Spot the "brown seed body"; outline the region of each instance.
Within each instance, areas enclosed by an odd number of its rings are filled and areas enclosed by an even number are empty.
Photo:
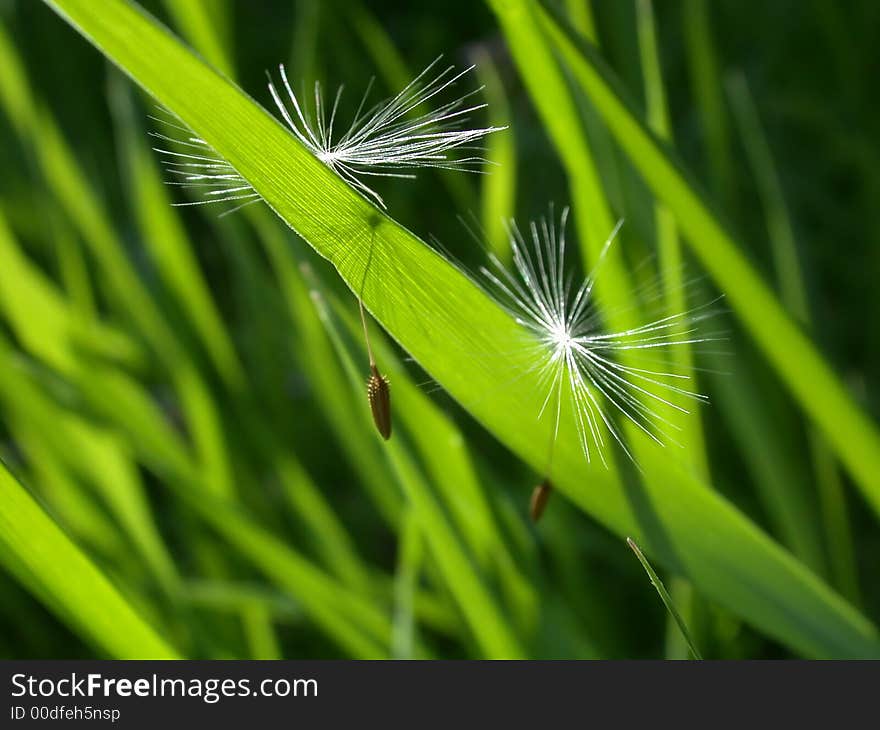
[[[368,398],[374,422],[378,431],[386,441],[390,438],[392,428],[389,385],[387,379],[381,375],[375,365],[371,365],[371,374],[367,383]]]
[[[545,478],[540,484],[535,487],[531,495],[529,509],[529,513],[532,521],[537,523],[544,511],[553,489],[553,486],[549,478]]]

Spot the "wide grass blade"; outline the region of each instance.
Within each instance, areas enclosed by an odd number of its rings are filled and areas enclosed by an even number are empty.
[[[422,366],[505,444],[539,470],[545,461],[548,425],[537,420],[541,396],[529,353],[511,349],[524,336],[516,322],[463,274],[409,232],[364,200],[299,144],[276,120],[191,54],[169,32],[135,6],[121,1],[57,0],[49,4],[220,153],[258,190],[269,206],[335,266],[351,288],[360,289],[371,245],[375,244],[363,299],[370,311]],[[626,487],[611,473],[585,465],[575,433],[561,434],[554,456],[559,490],[619,534],[633,534],[656,559],[674,571],[685,573],[701,591],[804,654],[816,656],[878,656],[880,649],[875,628],[720,497],[706,489],[664,452],[653,459],[671,462],[644,486]],[[852,463],[860,460],[869,444],[863,437],[848,446]],[[838,398],[854,411],[829,372],[814,363],[811,371],[833,382]],[[849,429],[857,436],[859,421],[850,414]],[[740,262],[728,252],[721,263]]]
[[[135,611],[110,582],[52,520],[0,462],[0,564],[20,581],[79,636],[112,658],[125,659],[168,659],[179,658],[176,653]]]
[[[509,659],[524,658],[524,652],[499,605],[478,572],[451,523],[447,518],[413,452],[400,437],[395,437],[387,446],[388,457],[394,473],[448,589],[455,599],[485,657],[495,659]],[[342,361],[354,393],[362,392],[362,382],[355,365],[355,356],[336,313],[332,311],[316,284],[313,294],[315,304]],[[468,484],[467,475],[461,487],[466,490],[470,487],[471,495],[462,495],[463,499],[471,501],[476,513],[474,519],[489,519],[477,484]],[[363,412],[360,422],[365,431],[370,428]],[[438,417],[423,407],[422,418]],[[445,495],[455,510],[455,498],[449,499],[448,490]],[[403,403],[403,408],[419,406],[415,403]],[[402,371],[398,371],[397,380],[403,377]],[[465,529],[466,536],[474,531]],[[462,520],[460,509],[456,517]],[[429,460],[428,471],[433,470]]]
[[[686,174],[669,149],[650,132],[599,55],[564,28],[547,11],[537,10],[542,24],[601,113],[618,142],[659,198],[672,210],[693,251],[724,293],[728,302],[804,410],[828,439],[874,509],[880,513],[880,437],[876,427],[859,408],[816,348],[794,323],[743,254],[741,248]]]

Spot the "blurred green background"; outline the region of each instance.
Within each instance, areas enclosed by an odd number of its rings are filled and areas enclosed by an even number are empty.
[[[478,611],[461,606],[474,580],[496,608],[488,612],[529,658],[644,658],[688,655],[642,569],[621,539],[559,497],[536,527],[528,522],[527,502],[538,476],[508,452],[408,361],[395,379],[424,413],[424,431],[406,441],[415,469],[403,475],[384,457],[383,446],[352,412],[364,405],[307,290],[315,285],[347,315],[356,306],[335,273],[277,219],[251,208],[218,219],[222,206],[172,208],[187,192],[163,186],[149,136],[153,103],[42,3],[4,0],[0,2],[0,455],[7,468],[169,646],[192,658],[487,657]],[[646,104],[714,207],[861,406],[876,422],[880,365],[880,161],[877,81],[880,7],[876,2],[704,2],[647,2],[574,0],[552,4],[594,43],[639,106]],[[503,165],[485,177],[422,172],[416,181],[381,180],[376,184],[395,220],[424,238],[434,236],[458,258],[473,264],[480,254],[457,218],[481,218],[491,246],[503,246],[498,220],[515,214],[522,223],[570,200],[564,169],[489,5],[477,2],[169,0],[142,4],[268,109],[265,72],[284,62],[292,79],[346,85],[352,107],[372,75],[385,96],[439,55],[459,65],[478,63],[477,79],[487,85],[488,120],[511,128],[490,139],[488,155]],[[876,517],[734,318],[720,315],[730,333],[724,358],[699,359],[701,388],[713,402],[700,413],[712,485],[869,619],[880,619],[880,538]],[[0,657],[16,658],[107,656],[50,593],[10,556],[0,577]],[[587,96],[575,94],[611,208],[626,219],[624,242],[635,257],[654,252],[664,224],[637,170],[616,148]],[[793,653],[670,574],[668,584],[705,657],[711,658],[791,657]],[[436,551],[398,483],[413,478],[447,518],[460,564]],[[668,126],[657,111],[657,90],[665,91]]]

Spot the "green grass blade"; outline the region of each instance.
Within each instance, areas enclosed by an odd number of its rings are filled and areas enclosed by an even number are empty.
[[[369,575],[357,552],[350,536],[335,514],[323,493],[300,464],[289,455],[284,455],[280,460],[277,469],[282,488],[289,501],[312,531],[317,547],[329,569],[335,573],[338,578],[351,587],[367,593],[369,584]]]
[[[856,404],[812,343],[794,324],[761,278],[750,265],[734,239],[699,193],[670,152],[647,128],[628,101],[608,68],[594,51],[575,39],[548,14],[541,10],[543,25],[602,114],[615,137],[657,196],[673,211],[689,245],[725,294],[727,301],[807,414],[826,436],[874,509],[880,512],[880,437],[875,426]]]
[[[245,380],[241,365],[201,271],[185,229],[177,213],[149,146],[147,132],[137,118],[130,92],[118,74],[112,74],[109,93],[111,106],[115,112],[120,157],[124,160],[137,219],[145,246],[168,289],[177,300],[181,312],[192,324],[220,374],[233,391],[241,388]],[[156,129],[162,134],[168,130]]]
[[[627,544],[633,551],[645,570],[652,584],[657,591],[664,605],[680,631],[694,659],[701,660],[702,656],[698,650],[687,626],[673,602],[663,583],[658,576],[635,542],[631,538],[627,538]]]
[[[228,35],[227,23],[223,22],[230,10],[224,0],[188,0],[182,3],[175,0],[165,0],[165,8],[181,31],[188,37],[204,58],[218,70],[230,78],[234,78],[234,71],[230,57],[227,51],[228,43],[226,39]]]
[[[267,253],[282,291],[296,334],[301,366],[309,378],[321,407],[339,440],[343,451],[351,464],[357,470],[378,510],[389,525],[396,526],[401,506],[389,470],[375,444],[363,438],[358,425],[349,417],[350,403],[345,393],[338,385],[345,377],[337,362],[323,326],[314,311],[308,290],[291,250],[291,239],[264,210],[250,210],[249,216]]]
[[[80,350],[86,347],[93,353],[112,357],[117,356],[123,360],[139,359],[136,345],[122,333],[95,319],[84,321],[55,286],[23,252],[8,225],[4,215],[0,211],[0,258],[3,262],[4,274],[0,281],[0,308],[22,345],[34,355],[59,371],[68,374],[77,371],[80,366]]]
[[[808,323],[810,318],[806,291],[794,233],[781,185],[775,170],[772,154],[744,76],[737,74],[728,78],[726,84],[731,105],[743,145],[757,185],[757,191],[764,207],[767,228],[781,300],[795,319],[804,324]]]
[[[414,455],[401,438],[396,437],[386,445],[389,460],[402,490],[417,519],[426,543],[436,561],[447,588],[454,597],[461,612],[467,621],[486,658],[499,659],[524,658],[524,653],[501,608],[472,562],[464,545],[434,494]],[[354,393],[363,394],[363,379],[356,370],[354,353],[347,340],[337,313],[332,311],[320,292],[316,288],[313,292],[313,300],[341,359]],[[362,398],[360,425],[365,433],[374,431],[366,409],[366,399]],[[360,353],[362,361],[366,353]]]
[[[661,139],[672,141],[672,134],[651,0],[636,0],[637,33],[645,92],[648,125]],[[654,214],[660,275],[663,284],[666,316],[674,316],[689,309],[683,264],[683,256],[677,228],[672,212],[662,203],[654,202]],[[707,483],[711,480],[700,411],[684,416],[673,409],[667,409],[667,417],[680,428],[683,441],[689,445],[687,453],[698,475]],[[698,392],[699,388],[691,346],[686,345],[673,348],[669,358],[672,371],[687,377],[691,389]],[[672,577],[671,590],[686,607],[687,612],[692,615],[704,612],[705,608],[688,583],[681,578]],[[670,620],[667,624],[666,638],[667,658],[675,658],[686,654],[687,649],[680,644],[679,636],[688,637],[681,630],[677,620]],[[679,325],[676,329],[676,336],[686,340],[685,326]],[[679,405],[688,408],[684,398],[680,396],[672,400]],[[676,619],[675,614],[670,613],[671,619]]]
[[[170,556],[155,525],[140,475],[115,436],[92,426],[73,413],[58,410],[48,397],[23,371],[23,367],[14,362],[4,341],[0,338],[0,363],[3,367],[4,377],[0,387],[0,398],[9,412],[28,424],[30,430],[45,434],[42,440],[68,468],[93,486],[131,542],[153,571],[160,585],[171,595],[175,594],[178,577]]]
[[[242,614],[243,626],[251,658],[259,660],[275,660],[283,658],[280,649],[270,614],[266,608],[258,604],[251,604],[244,608]]]
[[[93,320],[96,310],[95,298],[85,258],[81,246],[68,226],[60,223],[59,216],[55,216],[53,223],[55,247],[57,255],[60,278],[76,312],[85,321]]]
[[[299,144],[276,120],[192,55],[169,32],[135,6],[120,1],[57,0],[49,4],[220,153],[259,191],[271,208],[334,265],[349,286],[359,290],[372,242],[376,241],[363,301],[374,316],[441,385],[505,444],[537,469],[543,468],[549,425],[536,420],[542,400],[530,353],[515,346],[523,336],[516,322],[465,276],[409,232],[364,200]],[[554,453],[558,490],[616,532],[633,535],[666,568],[686,574],[702,592],[782,641],[811,656],[878,656],[880,648],[875,628],[733,508],[673,462],[668,452],[654,454],[653,462],[670,462],[643,485],[626,489],[612,473],[585,465],[575,433],[561,434]],[[807,343],[788,332],[784,318],[773,336],[794,347],[800,366],[831,390],[822,402],[837,411],[839,432],[853,438],[841,447],[848,452],[848,463],[870,482],[871,445],[870,428]],[[719,265],[739,278],[745,265],[708,214],[699,216],[697,231],[711,234],[704,250],[721,249]],[[691,206],[693,194],[667,172],[663,180],[673,194],[666,202],[675,211],[683,195]],[[765,321],[779,326],[774,300],[757,287]],[[658,153],[652,142],[641,147],[652,160]],[[755,276],[746,268],[747,287]]]
[[[505,223],[515,216],[517,172],[517,155],[515,133],[512,127],[504,133],[489,136],[486,141],[485,158],[493,163],[487,165],[482,179],[481,202],[481,222],[485,238],[494,254],[503,262],[509,261],[511,254]],[[498,69],[490,54],[482,48],[473,53],[473,61],[477,67],[477,73],[484,90],[490,115],[489,124],[498,128],[510,124],[511,112]]]
[[[764,208],[768,236],[772,249],[781,299],[792,316],[809,329],[811,322],[808,300],[795,239],[795,233],[769,144],[744,76],[740,74],[729,77],[727,85],[731,105]],[[808,438],[821,507],[820,512],[822,518],[834,584],[851,600],[858,601],[860,593],[846,498],[833,454],[826,440],[812,428]]]
[[[14,575],[52,611],[78,635],[111,657],[122,659],[178,659],[176,652],[146,624],[110,582],[59,528],[0,462],[0,564]]]
[[[247,606],[257,605],[263,608],[277,623],[296,623],[302,620],[303,614],[301,607],[288,596],[273,589],[253,584],[214,580],[188,580],[181,586],[181,599],[188,604],[199,608],[236,615],[241,613]]]
[[[188,363],[182,361],[171,375],[184,413],[199,466],[204,475],[205,481],[215,493],[230,498],[235,492],[234,478],[229,460],[225,433],[220,418],[218,405],[208,387],[196,369]]]
[[[662,139],[671,140],[671,128],[669,123],[666,96],[656,39],[652,6],[650,0],[638,0],[636,6],[639,44],[644,78],[648,126]],[[666,302],[665,316],[671,316],[687,311],[693,303],[688,302],[681,247],[674,215],[663,203],[655,202],[655,222],[660,273]],[[689,446],[687,454],[702,479],[709,481],[708,460],[699,412],[684,417],[678,416],[670,409],[666,417],[675,419],[682,431],[682,438]],[[690,345],[675,348],[670,354],[673,371],[689,378],[690,390],[699,390]],[[686,407],[685,399],[673,396],[673,402]],[[680,325],[675,332],[683,338],[684,325]]]
[[[111,299],[120,305],[139,326],[145,337],[166,362],[174,362],[180,354],[179,345],[116,239],[113,229],[98,198],[93,192],[72,152],[52,119],[46,115],[42,115],[36,127],[32,129],[33,146],[37,150],[49,187],[82,236],[104,273],[102,281],[107,285]]]
[[[566,0],[565,5],[566,13],[573,28],[594,44],[598,44],[598,38],[591,0]]]
[[[396,659],[412,659],[415,644],[416,622],[414,603],[423,557],[422,540],[418,519],[412,509],[405,513],[399,535],[397,563],[394,585],[394,608],[391,656]]]
[[[681,7],[687,62],[697,106],[700,112],[700,122],[709,169],[709,176],[712,188],[722,204],[729,206],[734,203],[732,150],[728,120],[725,108],[719,61],[713,41],[709,16],[711,5],[707,0],[686,0]]]
[[[495,10],[520,74],[531,95],[546,130],[566,171],[571,189],[575,219],[586,267],[595,261],[616,221],[610,208],[591,144],[584,133],[580,114],[562,70],[552,57],[552,51],[534,23],[536,19],[529,4],[521,1],[489,0],[489,5]],[[633,290],[625,284],[619,247],[612,247],[603,266],[603,280],[597,284],[598,298],[607,304],[610,297],[618,293]],[[614,307],[609,305],[605,310],[612,311]]]
[[[99,556],[123,556],[129,551],[129,547],[111,517],[98,507],[79,481],[53,452],[42,438],[39,430],[30,425],[23,419],[10,418],[9,428],[16,438],[31,467],[33,479],[24,479],[39,489],[39,496],[45,503],[48,511],[56,518],[61,526],[80,544],[93,550]]]
[[[244,514],[235,505],[216,498],[191,485],[175,488],[175,494],[243,556],[292,597],[324,632],[352,657],[363,659],[387,658],[391,630],[390,622],[381,610],[370,600],[341,584]]]
[[[815,507],[809,497],[809,471],[798,459],[798,454],[789,445],[778,414],[766,400],[767,386],[759,379],[756,387],[756,368],[745,358],[740,358],[736,370],[729,369],[729,358],[719,356],[708,362],[715,372],[711,375],[712,391],[731,431],[733,441],[742,453],[764,509],[778,539],[802,561],[818,573],[824,573],[825,565],[821,542],[815,528],[817,517]]]

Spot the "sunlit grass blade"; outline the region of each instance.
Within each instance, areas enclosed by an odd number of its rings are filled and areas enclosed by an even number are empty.
[[[636,0],[637,33],[644,86],[646,113],[648,125],[659,138],[672,142],[672,133],[654,18],[652,0]],[[659,269],[663,284],[666,316],[673,316],[688,309],[688,293],[684,279],[684,260],[674,215],[664,204],[655,201],[654,213]],[[671,407],[667,416],[682,429],[683,441],[689,445],[687,454],[701,478],[710,484],[709,460],[699,411],[683,414]],[[678,374],[687,376],[693,388],[698,388],[692,347],[688,344],[672,349],[669,354],[670,366]],[[706,608],[695,594],[692,587],[680,578],[673,577],[670,584],[672,593],[687,605],[689,615],[702,612]],[[677,629],[676,622],[671,620],[667,624],[666,638],[667,656],[682,656],[683,647],[678,637],[687,635]],[[683,397],[670,394],[670,400],[680,406],[685,405]],[[676,329],[676,336],[680,337],[684,328],[680,325]]]
[[[463,545],[435,497],[411,450],[398,438],[387,444],[388,457],[407,502],[413,510],[426,543],[438,565],[447,587],[454,597],[460,610],[468,622],[475,640],[480,646],[486,658],[501,659],[525,658],[524,652],[498,603],[474,567]],[[355,359],[338,314],[331,310],[322,292],[314,287],[313,298],[317,309],[337,350],[354,391],[361,389],[361,379],[354,365]]]
[[[750,375],[743,357],[737,358],[733,367],[729,357],[715,356],[710,367],[724,374],[714,378],[722,409],[741,446],[743,455],[757,477],[760,497],[779,528],[782,541],[808,566],[823,575],[823,563],[820,543],[811,519],[803,485],[803,476],[791,468],[792,461],[774,456],[782,452],[774,426],[766,421],[767,410],[747,385]],[[646,88],[646,122],[661,140],[670,140],[671,129],[666,110],[663,89],[649,0],[640,0],[636,6]],[[661,267],[672,306],[680,307],[681,286],[675,280],[681,278],[683,255],[673,214],[663,203],[657,203],[656,224]],[[726,127],[722,126],[711,137],[716,145],[727,142]],[[710,38],[696,40],[704,55],[713,53]],[[702,447],[693,450],[705,473],[707,462]],[[701,99],[705,122],[711,118],[704,110],[713,103]],[[687,24],[702,27],[702,20],[690,19]],[[730,172],[723,159],[714,166]],[[700,72],[709,75],[710,83],[714,69],[706,69]],[[740,349],[730,345],[730,353]],[[693,363],[680,363],[690,369]],[[708,94],[717,94],[716,90],[707,90]]]
[[[487,167],[481,186],[481,223],[486,241],[493,252],[502,261],[508,261],[510,253],[504,222],[515,216],[517,174],[517,154],[515,132],[512,127],[506,133],[489,137],[486,146],[486,157],[494,164]],[[478,75],[483,85],[491,116],[491,125],[501,127],[510,121],[511,112],[499,71],[489,52],[479,48],[473,55]]]
[[[227,51],[229,38],[231,34],[230,19],[232,14],[230,5],[224,0],[188,0],[182,3],[175,0],[165,0],[164,6],[174,22],[191,41],[207,61],[230,78],[235,77],[230,55]]]
[[[552,50],[538,31],[529,3],[490,0],[489,4],[495,11],[506,37],[521,77],[526,85],[568,177],[574,212],[574,219],[587,270],[595,264],[609,234],[617,221],[612,213],[598,168],[593,148],[583,129],[580,115],[562,70],[554,60]],[[596,289],[598,297],[610,304],[615,293],[633,290],[620,279],[625,279],[619,249],[612,249],[604,266],[604,283]]]
[[[191,322],[220,374],[232,390],[242,388],[244,381],[244,374],[230,337],[225,328],[179,215],[171,205],[171,197],[154,160],[143,125],[137,117],[131,93],[118,74],[112,74],[109,85],[109,98],[115,117],[119,153],[128,176],[128,183],[143,241],[168,289],[177,300],[181,313]]]
[[[20,581],[77,634],[109,657],[121,659],[169,659],[178,658],[176,653],[132,608],[107,579],[69,538],[59,528],[0,462],[0,564]]]
[[[375,444],[364,438],[360,426],[350,418],[350,400],[346,393],[337,386],[346,377],[337,363],[334,353],[323,326],[314,311],[307,288],[291,248],[290,236],[260,209],[249,211],[249,217],[270,260],[275,276],[282,291],[294,329],[298,350],[301,354],[300,365],[309,378],[324,414],[332,425],[346,457],[359,474],[379,513],[390,526],[396,527],[401,507],[394,488],[391,475]]]
[[[519,325],[468,278],[413,235],[365,201],[304,148],[264,110],[198,60],[165,29],[135,6],[120,0],[106,0],[99,6],[86,0],[57,0],[49,4],[157,99],[206,140],[249,180],[273,209],[313,247],[333,263],[349,287],[359,289],[372,241],[375,245],[364,303],[375,317],[425,370],[501,441],[538,470],[546,458],[544,425],[520,416],[539,410],[536,378],[529,373],[531,359],[509,353],[520,334]],[[656,561],[689,577],[703,594],[730,608],[755,626],[809,656],[878,656],[880,644],[873,626],[731,506],[678,466],[666,451],[652,455],[657,477],[627,488],[611,472],[586,467],[576,439],[566,436],[555,446],[559,491],[620,535],[632,534]],[[808,349],[806,372],[832,388],[831,407],[843,402],[841,431],[857,438],[848,447],[851,465],[871,443],[858,435],[859,418],[838,385]],[[719,262],[739,274],[743,264],[726,252]],[[796,355],[804,355],[805,343],[795,340]],[[402,271],[399,286],[380,285],[394,279]],[[645,154],[657,156],[649,145]],[[772,300],[769,320],[774,320]]]
[[[6,410],[26,427],[26,433],[44,433],[42,441],[66,467],[95,490],[128,539],[145,561],[166,593],[173,597],[178,581],[177,571],[155,524],[140,475],[118,440],[112,434],[93,427],[75,414],[59,412],[51,401],[26,374],[24,363],[16,363],[6,342],[0,337],[0,359],[5,373],[0,389],[0,397]]]
[[[734,239],[699,193],[667,148],[649,132],[606,65],[594,51],[575,39],[542,9],[539,13],[543,25],[602,114],[615,137],[657,196],[673,211],[689,245],[724,293],[728,302],[804,410],[826,436],[874,509],[880,512],[880,439],[876,427],[860,409],[811,342],[793,323],[761,278],[750,265]]]

